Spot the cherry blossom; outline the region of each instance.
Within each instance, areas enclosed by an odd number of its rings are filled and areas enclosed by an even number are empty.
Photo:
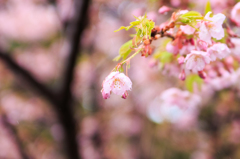
[[[202,21],[200,25],[199,38],[204,41],[205,41],[210,44],[212,43],[211,41],[211,37],[216,38],[218,40],[222,39],[224,36],[224,28],[223,30],[222,25],[225,19],[225,15],[224,15],[220,13],[217,14],[212,17],[210,17],[211,12],[208,12],[205,16],[205,20],[207,21]]]
[[[127,76],[122,73],[120,73],[117,71],[118,72],[113,72],[108,75],[103,82],[103,89],[101,90],[103,98],[106,99],[110,97],[111,92],[113,92],[114,94],[121,95],[125,100],[127,96],[127,90],[131,90],[132,88],[132,84],[131,80]]]
[[[183,91],[177,88],[173,87],[166,90],[159,96],[154,99],[149,105],[148,107],[147,114],[150,119],[151,120],[157,123],[160,123],[166,120],[171,122],[171,123],[179,125],[178,129],[179,128],[186,128],[192,125],[196,120],[197,108],[201,102],[201,98],[198,94],[193,94],[187,91]]]
[[[197,106],[199,104],[201,100],[200,96],[199,96],[195,94],[191,94],[191,93],[187,91],[183,91],[177,88],[171,88],[166,90],[161,94],[160,98],[164,101],[164,103],[170,106],[177,106],[181,108],[192,107]]]
[[[215,61],[217,58],[222,59],[228,56],[231,52],[227,45],[222,43],[217,43],[215,44],[209,48],[207,49],[207,53],[208,53],[211,60],[211,61]]]
[[[240,18],[239,20],[240,14],[240,2],[238,2],[233,8],[231,12],[231,19],[236,23],[238,24],[236,25],[240,25]]]
[[[166,6],[162,6],[158,11],[160,14],[163,14],[168,12],[172,9]]]
[[[181,10],[176,13],[179,15],[181,15],[186,13],[190,11],[187,10]]]
[[[216,90],[220,90],[225,89],[230,87],[234,84],[236,80],[234,79],[235,77],[235,73],[231,74],[227,72],[225,73],[220,77],[217,77],[213,79],[210,80],[208,84],[212,87],[212,89]]]
[[[240,55],[240,38],[231,38],[231,42],[234,44],[234,48],[231,48],[232,53],[235,55]]]
[[[199,48],[205,51],[207,51],[208,45],[208,43],[202,40],[198,39],[197,43]]]
[[[185,62],[186,66],[185,64],[186,69],[192,70],[195,74],[198,71],[202,71],[204,68],[206,64],[210,63],[210,59],[208,55],[207,57],[207,52],[192,50],[190,54],[187,55],[185,59]]]
[[[188,35],[192,35],[195,31],[195,28],[192,27],[188,25],[181,25],[180,28],[184,33]]]
[[[188,43],[182,47],[179,51],[180,56],[181,55],[185,55],[188,54],[191,50],[195,49],[195,46],[189,43]]]

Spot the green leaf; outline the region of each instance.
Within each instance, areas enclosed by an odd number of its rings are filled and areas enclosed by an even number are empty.
[[[127,31],[134,26],[129,26],[127,27],[121,26],[119,29],[114,31],[115,32],[119,31],[123,29],[125,29]]]
[[[204,11],[205,15],[209,12],[212,12],[211,5],[210,1],[208,0],[205,6],[205,13]]]
[[[148,21],[146,24],[146,25],[148,29],[149,39],[151,36],[151,32],[155,25],[156,24],[152,21]]]
[[[183,23],[188,24],[190,21],[190,19],[182,17],[181,19],[180,17],[180,21]]]
[[[193,92],[193,89],[194,83],[197,83],[199,89],[201,89],[201,86],[203,82],[203,79],[201,78],[197,75],[195,74],[191,74],[193,75],[188,75],[185,81],[185,85],[187,89],[189,92]]]
[[[114,61],[119,61],[121,59],[121,55],[116,56],[113,60]]]
[[[115,32],[116,32],[123,29],[127,30],[127,31],[132,28],[135,27],[136,31],[136,34],[138,39],[142,39],[143,37],[150,38],[151,34],[151,30],[154,28],[155,24],[154,22],[148,19],[147,20],[146,14],[145,16],[139,17],[135,17],[137,20],[130,23],[130,26],[124,27],[126,26],[121,26],[119,29],[114,31]]]
[[[199,19],[203,19],[203,16],[198,12],[194,11],[190,11],[186,13],[181,15],[179,18],[179,21],[185,24],[189,25],[193,27],[197,24],[197,21],[195,20]]]
[[[121,57],[124,61],[126,59],[129,54],[130,54],[132,50],[131,51],[132,44],[132,40],[129,40],[129,41],[125,43],[120,47],[119,51],[119,55],[112,60],[117,61],[121,59]]]
[[[134,21],[130,23],[130,26],[124,27],[126,26],[121,26],[119,29],[114,31],[115,32],[119,31],[123,29],[125,29],[127,31],[133,27],[140,24],[141,22],[137,20],[138,21]]]
[[[195,19],[201,19],[204,17],[198,12],[194,11],[190,11],[186,13],[181,15],[180,17],[182,18]]]
[[[140,24],[142,22],[138,21],[134,21],[130,23],[131,26],[135,26]]]

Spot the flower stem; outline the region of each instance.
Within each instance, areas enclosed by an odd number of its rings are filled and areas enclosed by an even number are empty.
[[[130,60],[138,54],[142,49],[140,49],[138,50],[128,58],[119,64],[121,65],[125,63]]]

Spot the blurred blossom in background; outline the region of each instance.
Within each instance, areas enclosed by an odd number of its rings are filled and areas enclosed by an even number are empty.
[[[72,98],[73,117],[77,126],[76,140],[78,152],[83,159],[195,159],[240,159],[240,92],[240,69],[229,73],[222,64],[217,65],[223,77],[219,77],[215,72],[209,73],[209,77],[217,77],[213,80],[204,83],[200,90],[196,83],[192,92],[184,90],[184,82],[178,79],[179,68],[169,63],[163,68],[150,56],[146,58],[139,55],[132,60],[128,75],[132,82],[132,91],[128,91],[128,98],[124,100],[119,96],[112,93],[111,98],[104,100],[101,93],[102,82],[116,64],[112,59],[117,56],[120,46],[130,39],[129,35],[135,32],[133,30],[113,32],[121,26],[126,26],[137,17],[145,14],[159,26],[170,17],[172,13],[159,14],[157,10],[164,5],[176,9],[182,9],[195,10],[203,13],[207,0],[200,1],[195,0],[91,0],[88,12],[88,24],[83,32],[79,43],[81,47],[74,69],[74,73],[70,89]],[[25,70],[41,83],[55,91],[57,95],[61,94],[59,88],[64,82],[64,72],[70,55],[72,43],[68,35],[71,21],[76,13],[75,9],[74,0],[0,0],[0,50],[4,50],[3,54],[8,54],[16,64]],[[27,83],[21,72],[12,71],[4,61],[4,57],[0,59],[0,159],[65,159],[69,158],[66,148],[65,137],[67,133],[60,117],[64,118],[64,108],[54,109],[48,99],[34,90],[34,85]],[[237,0],[210,0],[214,13],[222,13],[235,19],[236,23],[239,23],[240,7]],[[239,57],[240,47],[240,42],[239,38],[233,38],[232,42],[236,47],[230,51]],[[155,51],[162,41],[154,41]],[[234,32],[240,34],[239,27],[233,27]],[[187,52],[189,48],[182,48],[181,53]],[[174,51],[169,42],[168,49]],[[58,115],[61,110],[63,115]]]

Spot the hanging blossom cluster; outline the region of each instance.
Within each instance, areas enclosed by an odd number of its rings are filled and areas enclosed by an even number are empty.
[[[240,14],[240,2],[233,7],[230,18],[227,18],[223,13],[214,14],[212,13],[210,3],[206,5],[205,15],[195,11],[182,10],[172,11],[174,9],[164,6],[159,9],[159,13],[172,12],[171,18],[166,22],[158,26],[153,21],[148,19],[146,15],[141,17],[136,17],[136,21],[130,23],[130,26],[125,27],[123,26],[116,31],[123,29],[127,30],[134,28],[136,32],[131,40],[122,45],[119,51],[119,55],[113,60],[117,61],[122,60],[112,71],[103,82],[102,94],[104,99],[109,98],[111,93],[119,95],[126,99],[128,95],[127,91],[132,90],[132,83],[127,74],[127,71],[130,67],[130,60],[140,53],[142,57],[147,57],[153,54],[153,56],[160,64],[163,71],[167,65],[173,65],[179,69],[179,79],[188,82],[186,86],[191,85],[195,81],[200,84],[203,81],[208,82],[212,80],[217,76],[221,76],[221,70],[223,69],[232,72],[238,68],[238,64],[240,61],[240,39],[229,26],[229,23],[240,26],[239,18]],[[151,45],[153,41],[160,39],[163,38],[164,42],[159,43],[160,49],[154,50]],[[124,65],[126,65],[126,76],[124,73]],[[189,80],[186,78],[192,78]]]

